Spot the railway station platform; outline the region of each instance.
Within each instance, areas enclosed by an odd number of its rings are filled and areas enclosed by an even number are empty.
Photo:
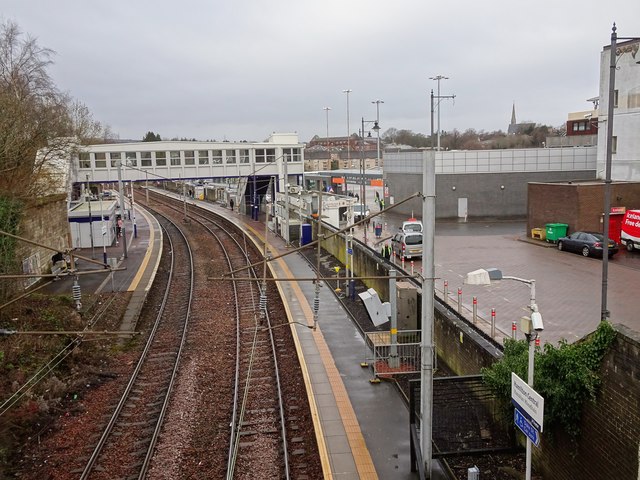
[[[365,350],[364,341],[330,288],[324,285],[320,288],[320,301],[317,330],[306,327],[313,324],[313,304],[316,286],[310,281],[293,282],[277,282],[285,302],[295,339],[310,397],[310,406],[316,425],[317,437],[325,478],[342,480],[363,479],[416,479],[418,474],[411,473],[408,408],[393,385],[389,383],[372,384],[370,372],[360,366]],[[107,256],[123,270],[112,273],[97,273],[79,276],[83,291],[133,291],[132,298],[122,330],[128,330],[129,321],[139,313],[158,266],[162,249],[162,233],[157,222],[136,205],[137,237],[133,238],[131,220],[124,220],[127,231],[127,258],[123,254],[122,244],[107,247]],[[305,258],[295,252],[271,262],[276,278],[313,278],[315,274]],[[251,234],[260,244],[264,242],[265,223],[237,213],[223,206],[196,200],[188,201],[223,215]],[[282,255],[291,250],[282,238],[269,231],[267,241],[272,256]],[[51,293],[70,293],[74,281],[70,276],[49,284]],[[438,462],[433,462],[433,479],[440,480],[448,478]],[[78,271],[100,268],[80,259]],[[77,252],[81,257],[92,258],[91,249],[84,249]],[[94,256],[101,262],[103,253],[101,248],[95,248]]]

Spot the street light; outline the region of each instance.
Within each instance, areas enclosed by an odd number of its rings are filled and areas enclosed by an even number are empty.
[[[434,97],[432,91],[432,125],[433,123],[433,97],[438,99],[437,104],[438,115],[437,116],[437,151],[440,151],[440,103],[441,99],[448,98],[455,98],[455,95],[450,95],[440,96],[440,81],[450,78],[442,75],[438,75],[434,77],[428,77],[432,80],[437,81],[437,95]]]
[[[527,382],[529,386],[533,388],[534,382],[534,363],[535,341],[538,337],[538,333],[544,329],[541,315],[538,310],[535,297],[535,280],[503,275],[501,271],[494,268],[488,269],[480,269],[469,273],[465,276],[464,283],[472,285],[490,285],[492,280],[512,280],[527,284],[530,286],[530,303],[529,307],[531,311],[530,320],[524,323],[522,329],[525,333],[529,344],[528,355],[528,371]],[[527,436],[526,449],[526,480],[531,480],[532,443],[531,440]]]
[[[353,91],[350,89],[346,89],[342,92],[346,94],[346,101],[347,123],[347,164],[350,165],[350,122],[349,99],[349,94]]]
[[[326,139],[327,145],[328,147],[329,129],[329,112],[331,109],[331,107],[323,107],[323,109],[326,113]]]
[[[377,134],[377,153],[376,166],[379,167],[380,165],[380,136],[379,132],[380,128],[378,127],[379,128],[375,129]],[[379,107],[380,103],[384,103],[384,101],[377,99],[377,100],[370,102],[376,104],[376,124],[379,124]]]
[[[614,110],[615,90],[615,76],[618,53],[616,49],[617,40],[640,40],[640,37],[617,37],[615,22],[612,27],[610,53],[610,70],[608,92],[606,146],[605,171],[603,233],[604,239],[603,243],[602,274],[601,313],[601,321],[606,321],[609,317],[609,312],[607,304],[608,276],[609,242],[611,199],[611,186],[612,152]],[[625,53],[621,50],[620,55]]]
[[[365,157],[364,153],[365,147],[365,124],[373,124],[372,130],[379,132],[380,128],[377,120],[366,120],[362,117],[361,140],[361,166],[360,164],[361,172],[361,198],[360,202],[361,206],[361,212],[362,216],[366,216],[366,208],[367,204],[366,197],[366,189],[365,184],[366,178]],[[365,222],[364,229],[364,242],[367,246],[367,231],[368,227]]]

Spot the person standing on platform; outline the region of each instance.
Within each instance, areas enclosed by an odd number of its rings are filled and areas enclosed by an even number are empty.
[[[230,207],[233,212],[234,209],[234,202],[233,198],[231,198],[229,204],[230,202]]]

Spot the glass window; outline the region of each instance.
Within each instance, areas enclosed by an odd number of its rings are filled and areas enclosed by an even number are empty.
[[[125,155],[126,160],[126,164],[129,166],[137,166],[137,157],[136,152],[126,152]]]
[[[185,165],[195,165],[195,151],[184,151],[185,163]]]
[[[212,150],[212,161],[213,165],[222,164],[222,159],[223,155],[222,150]]]
[[[612,136],[612,153],[617,153],[617,136]]]
[[[240,150],[239,151],[240,159],[240,163],[242,163],[246,164],[250,163],[250,151],[247,149],[242,149]]]
[[[156,166],[166,166],[167,162],[166,161],[166,152],[155,152]]]
[[[229,164],[235,164],[237,163],[236,152],[235,150],[226,150],[225,154],[226,156],[226,163]]]
[[[275,149],[256,149],[256,163],[274,162],[275,160]]]
[[[116,168],[118,167],[118,160],[121,160],[121,153],[118,153],[112,152],[110,153],[109,154],[111,167]]]
[[[106,168],[107,166],[106,157],[106,153],[104,152],[99,152],[94,154],[95,162],[95,168]]]
[[[301,160],[301,149],[299,148],[283,148],[283,154],[287,160],[287,162],[300,162]]]
[[[171,151],[170,154],[170,165],[173,166],[179,166],[181,165],[180,158],[180,152],[178,151]]]
[[[198,151],[198,161],[199,165],[208,165],[209,163],[209,151],[207,150],[200,150],[202,151]]]
[[[152,166],[152,161],[151,152],[141,152],[141,166],[145,167],[149,167]]]
[[[79,168],[83,168],[90,169],[91,167],[91,163],[90,154],[87,152],[79,152]]]
[[[619,95],[619,91],[617,89],[615,90],[614,91],[614,99],[613,104],[614,108],[617,108],[618,106]]]

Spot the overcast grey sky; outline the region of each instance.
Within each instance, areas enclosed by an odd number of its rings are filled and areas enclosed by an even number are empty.
[[[640,36],[640,0],[529,1],[507,0],[454,0],[437,2],[424,0],[325,0],[314,2],[303,0],[111,0],[104,2],[85,0],[0,0],[0,19],[15,21],[25,33],[37,38],[40,45],[57,51],[50,72],[57,86],[87,105],[96,119],[109,126],[123,139],[140,139],[150,129],[165,138],[178,137],[224,140],[263,140],[272,132],[298,132],[301,142],[326,133],[326,114],[322,107],[329,107],[329,134],[336,137],[347,133],[346,89],[353,90],[349,95],[350,133],[359,132],[361,118],[372,121],[377,115],[374,100],[379,99],[381,133],[391,127],[429,134],[430,127],[429,93],[438,84],[428,78],[443,74],[450,79],[441,81],[441,95],[456,95],[455,100],[441,100],[441,130],[506,130],[515,101],[517,120],[559,126],[565,123],[568,113],[592,108],[587,99],[598,95],[600,51],[610,40],[612,22],[617,22],[619,36]]]

